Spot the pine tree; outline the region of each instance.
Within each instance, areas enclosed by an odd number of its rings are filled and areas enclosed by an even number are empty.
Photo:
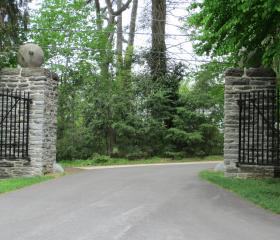
[[[0,0],[0,36],[1,34],[0,43],[0,52],[2,53],[0,56],[0,67],[6,65],[10,65],[15,63],[15,51],[19,44],[20,44],[25,40],[24,32],[27,28],[28,18],[28,12],[27,5],[29,1],[27,0],[19,0],[21,1],[13,0]]]

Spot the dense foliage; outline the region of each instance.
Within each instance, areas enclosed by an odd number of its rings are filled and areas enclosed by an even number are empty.
[[[188,25],[194,29],[193,39],[197,41],[195,47],[197,54],[208,54],[212,56],[225,56],[235,63],[239,62],[243,66],[258,66],[262,64],[269,66],[273,65],[278,66],[280,61],[280,47],[279,43],[280,33],[280,2],[277,0],[206,0],[202,1],[198,1],[189,8],[190,15],[187,19]]]
[[[98,155],[106,155],[116,157],[125,157],[131,159],[145,158],[153,156],[165,156],[173,158],[180,158],[188,156],[218,154],[222,152],[223,87],[220,73],[224,70],[224,66],[214,63],[203,65],[198,72],[190,73],[185,65],[164,60],[164,74],[155,74],[153,67],[158,59],[150,55],[154,50],[146,49],[141,53],[135,54],[133,46],[133,30],[130,34],[127,49],[122,56],[115,42],[116,38],[115,33],[117,26],[115,15],[121,11],[112,10],[114,2],[106,1],[108,7],[101,8],[95,1],[44,0],[40,9],[30,15],[31,22],[28,40],[36,42],[44,49],[47,66],[60,75],[59,90],[58,131],[57,156],[59,160],[84,159],[90,158],[99,159]],[[135,64],[140,70],[134,71]],[[158,41],[154,41],[154,49]],[[160,52],[165,51],[164,46]]]
[[[98,154],[104,154],[116,157],[126,157],[130,159],[144,158],[157,155],[178,158],[186,156],[217,154],[221,153],[222,149],[221,125],[222,105],[221,95],[223,90],[216,74],[211,80],[207,77],[214,70],[209,66],[205,66],[200,73],[188,76],[185,65],[179,64],[169,64],[167,73],[155,81],[149,67],[140,72],[135,73],[123,68],[118,68],[118,57],[113,50],[114,45],[109,42],[108,34],[114,31],[114,26],[97,27],[94,13],[94,4],[85,5],[83,1],[72,1],[45,0],[41,10],[35,16],[33,22],[35,29],[45,29],[45,31],[33,32],[32,38],[42,46],[47,52],[48,63],[54,70],[63,73],[59,89],[58,142],[58,159],[77,159],[94,157]],[[146,62],[146,54],[135,59],[141,62]],[[187,80],[197,79],[196,83],[191,88]],[[55,29],[50,32],[46,29]]]
[[[19,0],[21,1],[13,0],[0,0],[0,37],[1,35],[0,42],[0,68],[4,66],[14,66],[16,63],[15,56],[16,58],[16,50],[20,43],[22,43],[25,39],[25,31],[27,27],[28,19],[27,4],[28,0]]]

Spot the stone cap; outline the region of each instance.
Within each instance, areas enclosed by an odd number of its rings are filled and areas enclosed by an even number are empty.
[[[262,68],[249,68],[244,70],[239,68],[230,68],[226,70],[224,74],[225,74],[226,77],[243,77],[241,76],[248,77],[255,77],[270,78],[274,78],[276,77],[276,73],[271,69],[267,68]]]
[[[276,77],[276,73],[271,69],[265,68],[250,68],[246,70],[246,76],[251,77]]]

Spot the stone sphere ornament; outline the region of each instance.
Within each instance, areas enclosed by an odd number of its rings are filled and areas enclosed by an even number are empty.
[[[44,53],[41,47],[36,44],[32,43],[28,43],[21,45],[19,49],[17,58],[18,60],[18,64],[22,67],[26,68],[41,67],[44,61]]]

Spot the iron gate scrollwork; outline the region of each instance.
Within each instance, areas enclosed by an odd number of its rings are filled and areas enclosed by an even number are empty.
[[[280,166],[279,155],[280,142],[279,135],[279,90],[260,90],[262,91],[246,92],[240,93],[238,102],[239,106],[239,142],[238,163],[241,164],[255,165],[272,166]]]
[[[0,89],[0,159],[28,159],[29,137],[30,106],[31,103],[30,94],[25,92],[17,91],[13,91],[6,89]]]

